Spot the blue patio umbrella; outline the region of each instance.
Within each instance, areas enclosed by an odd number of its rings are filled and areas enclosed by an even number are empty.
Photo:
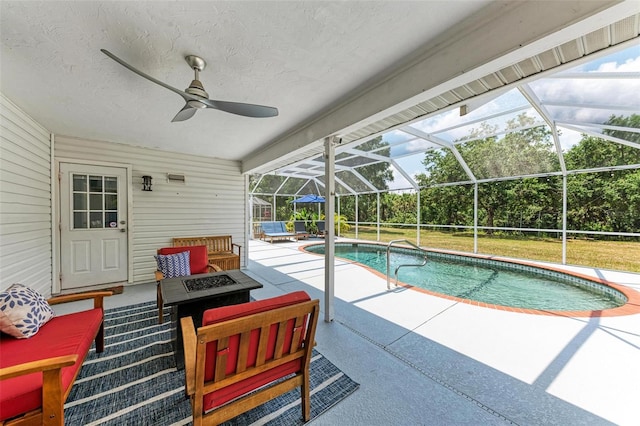
[[[321,196],[310,194],[309,194],[302,196],[303,197],[291,201],[291,203],[323,203],[325,202],[325,198]]]
[[[294,204],[294,213],[296,210],[296,205],[299,203],[318,203],[318,216],[320,216],[320,203],[325,203],[325,198],[321,196],[312,194],[308,194],[296,199],[295,199],[290,202]]]

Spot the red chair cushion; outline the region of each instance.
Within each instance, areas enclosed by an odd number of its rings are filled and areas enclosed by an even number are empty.
[[[302,290],[281,296],[263,300],[211,309],[204,312],[203,317],[203,326],[217,323],[279,308],[284,307],[311,300],[308,294]],[[297,359],[219,390],[210,393],[204,396],[204,411],[209,410],[282,377],[300,371],[302,361]],[[217,342],[207,343],[205,366],[205,381],[212,380],[214,376],[217,346]],[[226,375],[232,374],[235,370],[238,356],[239,334],[229,338],[229,352],[227,358]],[[251,333],[247,366],[255,366],[260,329],[255,329]],[[270,329],[266,360],[273,359],[278,324],[272,324]],[[287,324],[284,348],[285,352],[290,349],[293,333],[294,323],[291,319]],[[303,334],[307,331],[303,329]]]
[[[206,246],[202,245],[203,246],[189,246],[169,247],[161,248],[158,252],[158,254],[165,255],[180,253],[186,251],[190,252],[190,263],[191,274],[208,273],[208,252]]]
[[[102,309],[90,309],[90,310],[54,317],[42,327],[36,335],[27,339],[17,339],[4,334],[0,339],[0,367],[4,368],[23,363],[58,356],[77,354],[78,358],[75,364],[62,369],[62,387],[66,390],[71,385],[89,350],[102,320]],[[33,373],[26,375],[4,380],[0,394],[0,421],[37,409],[42,406],[42,373]]]

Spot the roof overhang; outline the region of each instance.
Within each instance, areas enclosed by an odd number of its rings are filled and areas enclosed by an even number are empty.
[[[544,2],[507,2],[495,2],[477,14],[450,29],[425,47],[411,60],[398,66],[378,83],[362,89],[343,104],[335,106],[313,121],[302,126],[247,157],[242,161],[242,171],[246,173],[267,173],[322,153],[324,137],[336,136],[346,141],[356,140],[438,110],[450,107],[485,92],[500,89],[603,49],[638,36],[637,3],[632,1],[609,1],[587,2],[578,1]],[[549,60],[549,54],[559,48],[567,55],[556,60]],[[483,79],[496,81],[495,88],[490,84],[478,84]],[[527,67],[527,63],[540,65]]]

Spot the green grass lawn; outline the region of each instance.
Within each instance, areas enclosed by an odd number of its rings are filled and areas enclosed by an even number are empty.
[[[567,241],[567,264],[577,265],[632,272],[640,272],[640,242],[610,241],[579,239]],[[495,236],[480,234],[478,240],[478,252],[483,254],[553,262],[562,263],[562,243],[560,239],[546,238],[505,236]],[[469,232],[446,232],[426,230],[421,230],[420,243],[421,247],[445,249],[469,252],[473,252],[473,234]],[[407,239],[416,243],[416,233],[415,228],[380,228],[380,241],[387,242],[396,239]],[[377,241],[376,227],[360,226],[358,230],[358,239]],[[351,230],[340,235],[346,238],[355,238],[355,229],[352,225]]]

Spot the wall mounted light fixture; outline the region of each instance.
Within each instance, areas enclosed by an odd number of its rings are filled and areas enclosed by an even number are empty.
[[[142,176],[143,184],[143,191],[152,191],[151,187],[152,185],[152,177],[148,175],[144,175],[146,176]]]

